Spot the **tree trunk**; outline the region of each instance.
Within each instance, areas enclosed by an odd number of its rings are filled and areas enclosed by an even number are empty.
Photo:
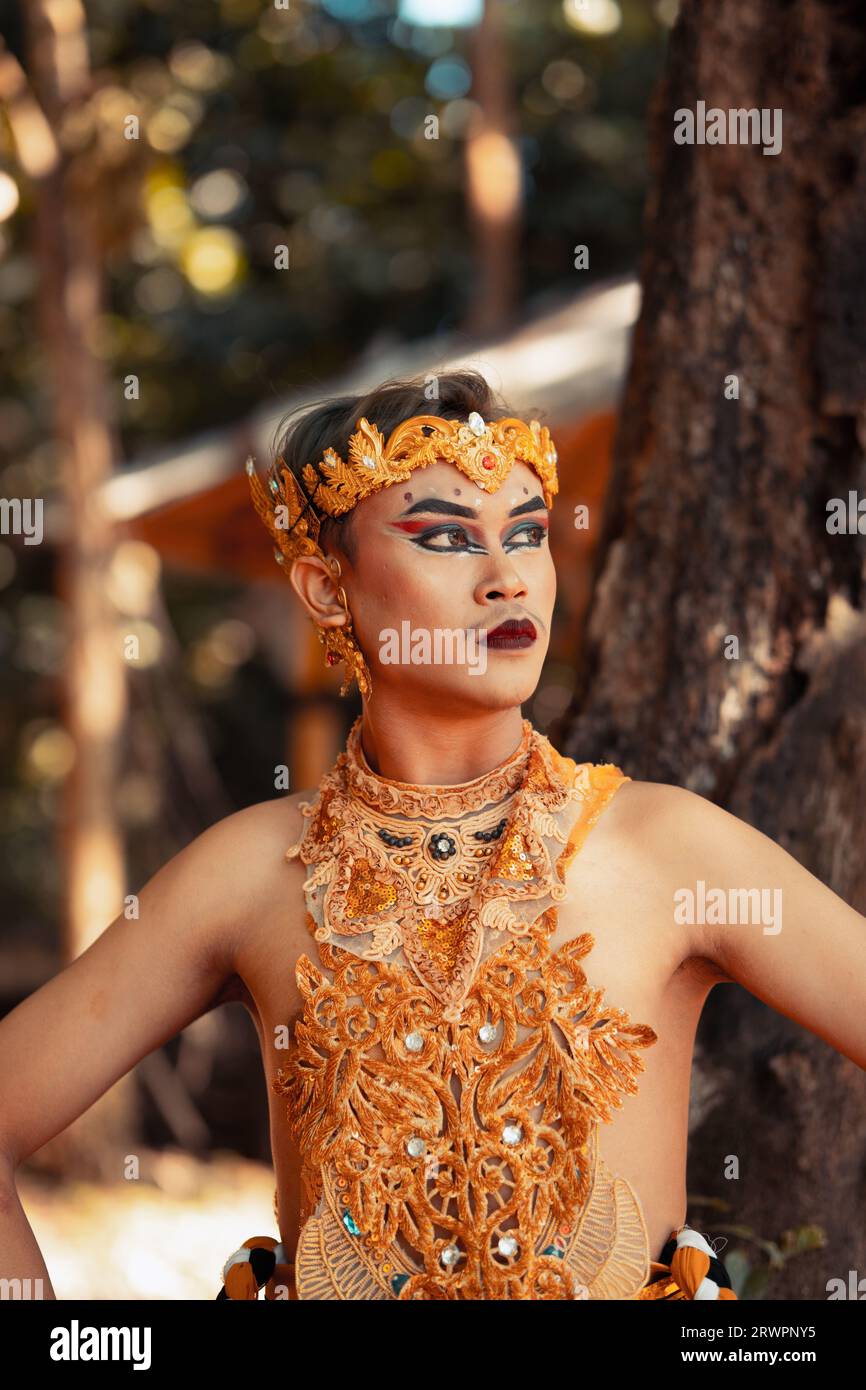
[[[681,784],[719,803],[773,838],[860,912],[866,911],[866,610],[863,535],[829,533],[827,503],[863,486],[866,431],[866,108],[866,30],[854,4],[798,0],[685,0],[649,118],[653,184],[646,211],[642,310],[634,342],[576,689],[560,745],[572,757],[616,762],[635,778]],[[853,1063],[734,984],[712,992],[699,1028],[692,1097],[704,1096],[690,1140],[689,1194],[700,1194],[725,1199],[728,1220],[776,1241],[789,1229],[815,1224],[826,1232],[827,1249],[790,1260],[769,1282],[767,1297],[826,1299],[826,1279],[866,1269],[866,1075]],[[764,155],[760,144],[676,144],[674,112],[709,107],[782,109],[782,152]],[[741,1157],[737,1184],[722,1177],[727,1154]],[[698,1224],[718,1232],[724,1223],[717,1212]],[[733,1238],[723,1255],[738,1246],[754,1255],[755,1244]],[[736,659],[726,658],[726,638],[739,639]]]
[[[102,204],[96,148],[77,148],[74,118],[81,124],[91,93],[85,10],[79,1],[31,0],[28,16],[29,55],[35,95],[58,139],[57,158],[34,180],[36,220],[35,256],[40,272],[39,310],[46,364],[51,377],[54,428],[62,453],[62,483],[72,523],[61,563],[60,592],[66,606],[68,630],[64,698],[65,721],[75,747],[75,763],[66,787],[63,844],[65,879],[64,959],[68,963],[86,949],[123,908],[125,870],[122,838],[114,803],[126,709],[126,690],[119,621],[109,597],[109,574],[114,548],[112,526],[99,490],[112,473],[112,450],[104,370],[93,349],[98,318],[104,307],[99,218]],[[78,1175],[121,1178],[135,1113],[135,1081],[131,1075],[120,1079],[90,1110],[38,1153],[35,1163]]]

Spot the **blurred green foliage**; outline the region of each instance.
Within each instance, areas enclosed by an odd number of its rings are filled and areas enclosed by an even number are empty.
[[[257,0],[137,0],[93,0],[87,7],[94,78],[113,93],[100,115],[115,126],[125,113],[138,113],[150,161],[143,183],[140,224],[130,243],[112,247],[106,261],[111,302],[98,345],[114,380],[116,420],[125,453],[243,414],[248,408],[303,381],[325,380],[371,345],[405,340],[461,326],[477,271],[464,200],[463,137],[472,112],[470,30],[409,26],[395,18],[396,4],[293,2],[286,11]],[[561,0],[506,0],[500,6],[524,185],[523,232],[518,265],[524,297],[573,291],[594,277],[628,269],[635,261],[645,183],[644,112],[668,31],[642,0],[623,4],[621,28],[609,36],[588,36],[568,27]],[[0,290],[4,410],[15,404],[16,458],[45,443],[40,355],[29,310],[36,279],[27,234],[32,198],[23,187],[21,211],[4,228]],[[143,380],[141,401],[122,400],[121,380],[132,372]],[[572,269],[574,243],[591,247],[590,275]],[[15,173],[14,147],[6,130],[0,152],[6,169]],[[291,269],[274,269],[274,246],[289,246]],[[439,116],[439,139],[424,138],[424,120]],[[356,23],[334,15],[375,11],[375,16]]]
[[[399,18],[397,0],[293,0],[285,7],[252,0],[89,0],[85,7],[95,92],[92,149],[113,169],[97,195],[108,301],[93,344],[106,366],[119,467],[146,450],[223,423],[300,387],[320,396],[331,376],[363,353],[463,327],[477,280],[477,247],[464,196],[464,138],[473,110],[473,31],[436,24],[437,0],[428,0],[420,26]],[[552,301],[636,264],[646,180],[645,111],[675,12],[675,0],[572,0],[550,0],[500,0],[501,21],[524,189],[518,266],[522,307]],[[54,944],[59,885],[56,836],[68,750],[58,718],[64,630],[52,556],[42,547],[13,550],[0,539],[0,656],[5,674],[0,700],[0,810],[7,834],[0,889],[18,929]],[[59,452],[51,435],[51,385],[35,316],[34,195],[19,167],[10,125],[0,117],[0,174],[21,200],[0,223],[0,495],[49,496],[56,484]],[[215,690],[199,679],[189,649],[225,619],[233,588],[170,579],[166,596],[187,657],[167,678],[202,719],[208,747],[234,805],[275,794],[263,782],[282,738],[279,694],[253,655]],[[164,818],[150,814],[160,833],[138,870],[153,872],[161,858],[209,822],[207,807],[171,801]],[[7,45],[27,69],[22,4],[0,0],[0,25]],[[133,694],[132,748],[138,719],[159,739],[159,718],[141,689]],[[130,114],[140,117],[140,139],[120,148],[120,130]],[[591,247],[590,271],[573,269],[576,243]],[[132,374],[141,379],[140,399],[127,399],[123,382]],[[423,137],[428,116],[439,118],[439,139]],[[598,15],[609,32],[588,33],[586,16]],[[288,247],[289,269],[277,268],[274,249]],[[141,822],[150,803],[139,784],[136,792]]]

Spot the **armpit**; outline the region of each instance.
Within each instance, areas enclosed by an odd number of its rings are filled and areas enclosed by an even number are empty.
[[[709,986],[720,983],[735,983],[730,975],[716,962],[705,956],[691,956],[681,962],[674,974],[683,975],[692,980],[697,984]]]

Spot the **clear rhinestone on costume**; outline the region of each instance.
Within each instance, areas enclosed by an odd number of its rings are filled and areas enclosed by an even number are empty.
[[[245,467],[248,475],[251,476],[255,473],[255,465],[253,456],[249,456],[246,461]]]
[[[497,1033],[497,1027],[489,1023],[485,1023],[478,1029],[478,1036],[480,1040],[485,1043],[493,1041]]]
[[[518,1124],[509,1124],[504,1127],[502,1133],[502,1142],[509,1145],[514,1145],[520,1142],[523,1136],[523,1132],[522,1127]]]
[[[485,433],[485,424],[483,419],[478,412],[472,412],[468,418],[468,424],[473,433],[480,436]]]
[[[372,470],[376,468],[376,460],[369,454],[363,454],[362,461],[365,467]]]
[[[457,853],[457,844],[453,837],[444,833],[433,833],[428,843],[429,850],[433,858],[438,861],[446,860]]]
[[[407,1150],[412,1157],[419,1157],[425,1153],[426,1149],[426,1144],[422,1137],[414,1136],[409,1139],[406,1146]]]
[[[499,1253],[509,1257],[515,1256],[518,1252],[519,1248],[518,1241],[511,1235],[500,1237],[498,1244]]]
[[[447,1267],[453,1266],[461,1257],[462,1253],[456,1245],[450,1244],[443,1249],[440,1256],[441,1263]]]
[[[417,1031],[413,1031],[404,1036],[404,1044],[407,1050],[411,1052],[419,1052],[423,1047],[423,1039],[421,1034]]]

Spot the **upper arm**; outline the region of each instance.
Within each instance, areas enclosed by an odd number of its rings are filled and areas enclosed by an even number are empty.
[[[119,915],[83,953],[0,1021],[0,1145],[15,1165],[64,1129],[142,1058],[163,1044],[213,1005],[233,973],[238,944],[246,924],[258,912],[271,870],[256,871],[275,803],[263,803],[219,821],[168,862],[138,893],[137,916]]]
[[[668,786],[655,788],[664,795],[661,821],[675,870],[668,883],[678,893],[678,913],[694,919],[682,924],[692,951],[713,961],[730,977],[770,1006],[814,1033],[866,1069],[866,919],[769,837],[693,792]]]

